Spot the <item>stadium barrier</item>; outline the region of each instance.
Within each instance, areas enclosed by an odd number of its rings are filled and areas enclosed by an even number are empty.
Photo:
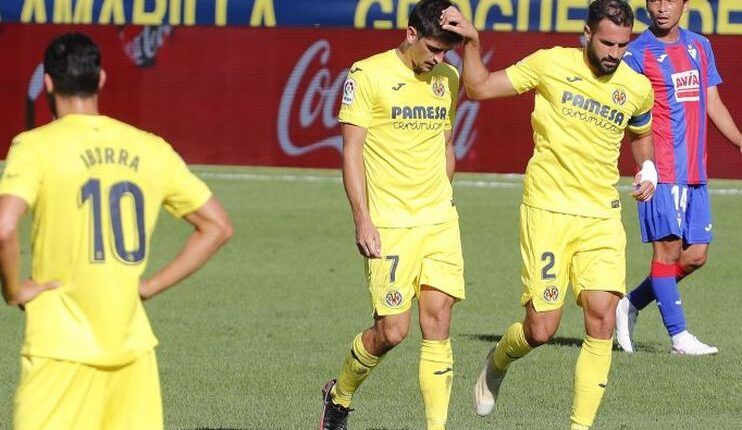
[[[396,46],[404,35],[401,31],[339,28],[284,28],[157,26],[83,26],[0,24],[0,150],[4,155],[13,136],[27,128],[48,122],[51,117],[43,94],[41,59],[46,45],[53,37],[68,30],[86,31],[100,44],[108,79],[100,105],[103,112],[159,134],[174,145],[189,163],[313,167],[339,167],[341,140],[337,116],[345,75],[353,61]],[[459,170],[485,172],[522,172],[533,150],[530,122],[534,96],[483,102],[469,100],[461,91],[456,121],[455,146]],[[537,49],[554,45],[579,46],[579,38],[576,34],[524,32],[520,33],[486,32],[482,34],[484,60],[490,69],[506,67]],[[728,80],[719,89],[732,115],[742,123],[742,81],[733,69],[739,58],[739,36],[711,35],[720,74]],[[742,178],[739,154],[710,125],[709,142],[709,172],[712,177]],[[620,160],[622,175],[634,173],[630,150],[625,143]],[[458,66],[461,57],[455,52],[448,53],[447,61]]]

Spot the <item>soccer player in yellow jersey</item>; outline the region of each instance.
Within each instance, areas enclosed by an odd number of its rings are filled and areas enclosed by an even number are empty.
[[[488,355],[474,391],[476,413],[484,417],[492,412],[502,381],[510,364],[551,339],[558,329],[567,285],[571,283],[577,303],[583,310],[586,335],[576,363],[571,421],[571,429],[586,429],[592,425],[606,386],[610,367],[616,304],[625,291],[625,235],[621,222],[619,197],[615,186],[619,178],[617,162],[624,132],[628,131],[635,161],[643,167],[635,179],[637,187],[631,195],[643,202],[652,196],[657,178],[652,158],[651,121],[653,94],[650,82],[620,62],[631,36],[634,15],[629,5],[622,0],[597,0],[590,4],[584,33],[586,42],[584,49],[558,47],[538,51],[507,69],[489,73],[481,62],[478,33],[458,10],[449,7],[442,16],[443,28],[461,34],[465,39],[463,80],[468,94],[475,99],[514,96],[535,89],[535,106],[532,116],[535,150],[526,170],[520,216],[524,320],[508,327],[499,343]]]
[[[425,407],[428,430],[441,430],[445,428],[453,374],[453,358],[449,334],[452,307],[456,301],[464,299],[463,263],[457,214],[451,185],[455,161],[452,143],[452,130],[459,87],[457,69],[443,62],[444,53],[462,41],[460,36],[442,29],[438,21],[442,11],[452,4],[446,0],[422,0],[411,12],[405,40],[396,48],[354,63],[345,82],[339,118],[343,136],[343,179],[356,228],[356,244],[365,261],[368,285],[373,309],[374,325],[355,336],[337,380],[328,381],[323,390],[324,402],[320,430],[347,430],[347,417],[353,394],[386,353],[400,343],[408,334],[413,298],[418,297],[422,341],[420,355],[419,380]]]
[[[232,234],[229,217],[204,183],[191,173],[180,157],[163,139],[103,115],[98,112],[98,92],[105,82],[98,47],[85,35],[70,32],[53,40],[46,50],[44,83],[56,121],[14,137],[0,185],[0,278],[5,302],[26,309],[25,337],[21,353],[21,375],[13,406],[13,428],[17,430],[163,429],[162,406],[155,350],[156,341],[141,302],[176,284],[202,266]],[[149,255],[151,235],[161,206],[195,227],[178,255],[149,279],[140,280]],[[19,234],[20,219],[28,209],[32,210],[32,263],[30,279],[21,280]]]

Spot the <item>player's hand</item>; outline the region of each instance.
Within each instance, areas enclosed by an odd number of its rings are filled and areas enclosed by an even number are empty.
[[[356,243],[360,253],[367,258],[377,258],[381,257],[381,247],[380,236],[377,230],[371,221],[367,219],[368,220],[363,220],[356,223]]]
[[[442,12],[440,19],[441,27],[445,30],[459,34],[465,39],[465,43],[470,41],[479,42],[479,37],[478,32],[474,26],[469,21],[465,19],[461,12],[453,6],[450,6]]]
[[[641,173],[637,173],[637,174],[634,178],[634,184],[635,189],[630,195],[636,200],[642,202],[648,201],[654,195],[655,187],[652,182],[648,181],[641,181]]]
[[[61,284],[57,281],[53,281],[44,283],[38,283],[32,279],[27,279],[21,282],[21,287],[17,296],[11,304],[19,306],[23,310],[26,305],[42,293],[46,291],[58,288]]]
[[[139,295],[141,300],[143,301],[147,300],[153,296],[154,292],[152,291],[151,284],[148,280],[142,279],[140,280],[139,289]]]

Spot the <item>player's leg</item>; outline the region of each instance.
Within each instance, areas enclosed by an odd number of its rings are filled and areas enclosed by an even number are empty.
[[[571,282],[578,305],[582,307],[584,315],[585,335],[575,367],[571,421],[572,430],[587,429],[592,425],[603,397],[611,364],[612,340],[616,318],[616,307],[620,298],[625,294],[625,262],[626,238],[620,218],[612,219],[585,219],[582,225],[582,233],[577,244],[578,250],[573,257],[572,264]]]
[[[680,199],[684,192],[687,197],[687,192],[683,186],[662,183],[658,185],[653,198],[647,202],[639,202],[638,209],[640,229],[643,243],[653,243],[653,254],[650,274],[635,288],[622,299],[617,306],[616,323],[616,341],[625,352],[634,352],[633,337],[633,330],[640,310],[644,309],[647,305],[657,299],[656,291],[661,290],[664,296],[672,293],[671,282],[667,280],[657,280],[666,278],[667,270],[664,265],[668,264],[674,267],[680,255],[683,221],[685,215],[686,197]],[[655,265],[656,261],[660,261],[661,265]]]
[[[425,406],[427,426],[427,430],[441,430],[445,428],[454,373],[453,354],[449,333],[453,306],[455,302],[465,298],[465,292],[463,272],[463,261],[458,220],[424,227],[417,229],[421,236],[423,260],[419,279],[420,287],[418,294],[419,304],[419,320],[422,336],[419,370],[419,382]]]
[[[144,354],[133,362],[125,366],[107,371],[108,377],[108,389],[106,410],[102,430],[128,430],[132,429],[151,430],[163,430],[163,420],[162,401],[157,361],[154,349]]]
[[[688,200],[683,234],[684,242],[683,249],[675,266],[676,280],[682,279],[705,264],[707,259],[708,247],[712,239],[712,225],[709,200],[705,185],[688,186]],[[672,345],[671,349],[673,353],[692,355],[705,355],[718,353],[718,348],[706,344],[700,341],[686,330],[671,336]]]
[[[96,373],[94,368],[83,364],[31,356],[23,356],[19,386],[15,394],[13,405],[13,430],[100,430],[104,411],[105,379]]]
[[[511,363],[525,356],[534,348],[547,342],[555,334],[560,322],[565,289],[568,283],[569,265],[571,257],[570,237],[574,233],[573,216],[555,213],[521,205],[520,212],[520,241],[521,245],[523,293],[521,297],[521,305],[525,306],[525,319],[521,322],[515,322],[508,327],[495,347],[488,354],[474,390],[475,413],[485,417],[493,411],[502,381]]]
[[[380,236],[384,255],[380,258],[366,260],[366,272],[374,315],[374,325],[360,333],[354,338],[337,379],[328,381],[323,388],[323,410],[319,429],[326,430],[345,429],[352,397],[362,383],[382,360],[385,354],[404,339],[409,331],[411,306],[415,293],[413,282],[420,269],[419,245],[411,235],[411,229],[379,229]]]
[[[612,337],[615,325],[615,310],[620,296],[614,292],[602,291],[583,291],[580,295],[580,303],[583,308],[586,336],[581,347],[575,367],[574,386],[571,420],[573,430],[587,429],[592,425],[601,402],[607,383],[611,364],[612,344]]]
[[[419,375],[419,381],[426,412],[427,430],[444,430],[447,419],[450,396],[454,372],[453,355],[449,333],[452,307],[455,302],[455,298],[445,293],[428,286],[422,286],[419,294],[420,322],[422,337],[420,352]]]

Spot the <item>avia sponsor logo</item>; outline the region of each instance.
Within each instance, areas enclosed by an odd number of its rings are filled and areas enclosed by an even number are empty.
[[[562,111],[563,115],[578,119],[587,123],[614,133],[621,133],[623,129],[622,125],[624,121],[625,117],[624,113],[607,105],[604,105],[597,101],[580,94],[565,90],[563,93],[561,101],[563,106]]]
[[[700,82],[698,69],[697,71],[696,69],[672,74],[671,77],[673,83],[676,101],[681,102],[700,101]]]
[[[341,153],[342,147],[342,139],[337,117],[340,105],[344,102],[353,103],[357,89],[354,84],[352,88],[346,85],[347,69],[341,69],[336,72],[330,70],[332,47],[328,40],[321,39],[313,42],[300,57],[289,75],[284,88],[279,105],[276,126],[279,145],[284,154],[298,157],[323,148],[332,148]],[[462,84],[454,128],[454,149],[457,159],[462,159],[470,150],[477,134],[474,126],[479,112],[480,102],[464,99],[464,89]],[[462,59],[455,52],[449,51],[446,56],[447,62],[461,69]],[[427,106],[422,114],[411,107],[411,115],[428,115]],[[482,57],[486,66],[490,60],[493,52],[489,52]],[[348,65],[357,58],[348,58],[341,61]],[[355,68],[353,75],[366,72],[359,68]],[[401,106],[402,111],[397,114],[401,119],[406,114]],[[438,111],[437,115],[444,117],[449,113]],[[442,121],[437,127],[443,128]],[[436,116],[434,111],[430,116]]]
[[[169,25],[162,25],[158,26],[146,26],[129,40],[125,32],[126,27],[119,32],[118,36],[122,43],[124,51],[129,59],[135,64],[140,67],[149,67],[154,66],[157,54],[163,47],[167,38],[172,34],[173,28]]]

